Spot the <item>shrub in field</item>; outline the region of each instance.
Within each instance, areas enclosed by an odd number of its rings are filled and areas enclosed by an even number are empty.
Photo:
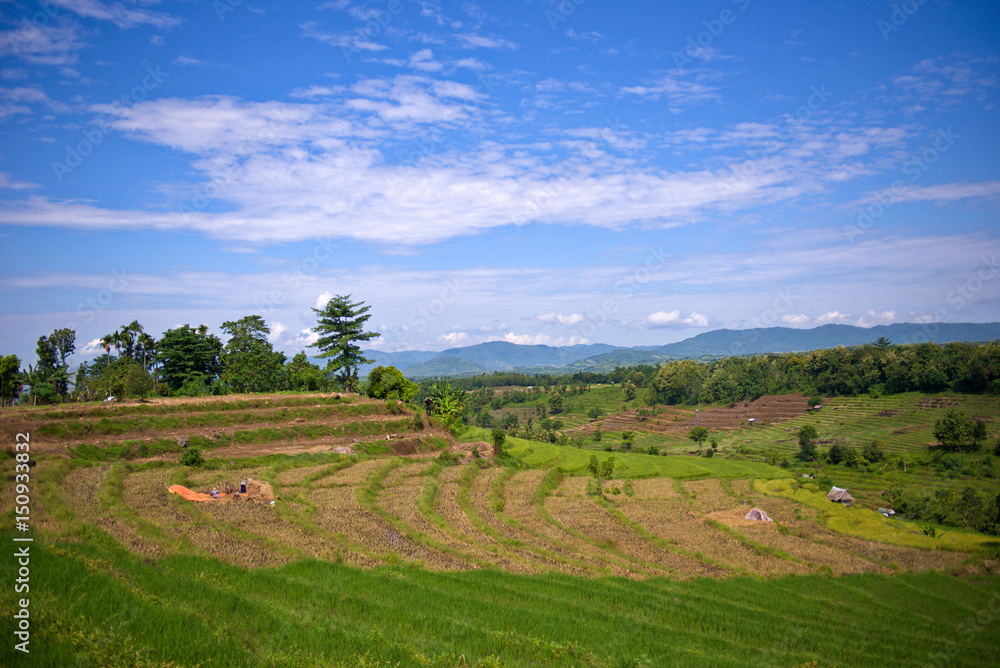
[[[505,453],[504,449],[504,445],[506,438],[506,434],[503,429],[496,428],[491,431],[490,438],[493,445],[494,457],[503,457]]]
[[[838,464],[846,461],[848,452],[847,446],[841,443],[836,443],[831,446],[827,454],[827,459],[830,464]]]
[[[459,456],[455,453],[449,450],[445,450],[436,458],[446,466],[451,466],[459,464]]]
[[[805,425],[798,430],[797,436],[800,449],[798,456],[801,461],[810,461],[816,458],[816,447],[814,441],[818,435],[816,427],[812,425]]]
[[[865,459],[870,462],[879,462],[885,460],[885,454],[882,441],[878,439],[875,439],[865,446],[862,453],[864,458]]]
[[[194,447],[190,447],[180,456],[180,463],[186,466],[200,466],[204,464],[204,459],[200,448]]]

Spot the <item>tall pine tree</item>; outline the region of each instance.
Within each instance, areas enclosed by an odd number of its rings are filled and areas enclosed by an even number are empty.
[[[368,313],[370,307],[361,302],[354,303],[350,301],[352,295],[338,295],[329,300],[322,309],[314,308],[318,322],[314,329],[319,337],[317,341],[309,346],[320,349],[319,358],[328,358],[327,369],[334,372],[335,377],[349,390],[353,390],[357,382],[359,366],[375,361],[363,356],[361,347],[356,344],[381,336],[376,332],[364,332],[365,324],[370,317]]]

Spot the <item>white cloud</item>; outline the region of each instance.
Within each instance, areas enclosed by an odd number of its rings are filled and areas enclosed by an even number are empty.
[[[489,37],[473,33],[461,33],[455,35],[458,39],[461,46],[469,48],[505,49],[516,50],[519,46],[515,43],[502,37]]]
[[[469,335],[465,332],[450,332],[439,337],[439,341],[445,344],[449,347],[457,347],[465,344],[469,339]]]
[[[891,324],[899,321],[896,311],[887,311],[877,312],[873,310],[867,310],[856,322],[857,326],[868,327]]]
[[[423,71],[430,72],[437,72],[443,69],[444,65],[434,59],[432,49],[424,49],[411,54],[408,63],[409,67]]]
[[[592,343],[589,338],[573,336],[567,337],[553,337],[547,334],[516,334],[513,332],[509,332],[501,338],[493,338],[488,340],[500,340],[519,345],[545,345],[554,347],[580,345]]]
[[[209,61],[202,60],[185,56],[177,56],[171,63],[185,67],[195,66],[204,67],[209,67],[218,66],[216,63]]]
[[[537,319],[543,322],[551,324],[559,324],[567,326],[573,326],[581,323],[586,320],[586,316],[582,314],[576,313],[566,315],[555,313],[547,313],[536,316]]]
[[[909,186],[889,191],[892,202],[921,201],[929,201],[938,204],[942,204],[963,199],[978,198],[987,198],[1000,196],[1000,180],[976,183],[947,183],[921,187]],[[865,202],[878,201],[878,196],[873,194],[860,201]]]
[[[98,203],[35,198],[0,203],[0,214],[9,224],[50,225],[88,229],[133,228],[196,231],[232,244],[261,244],[317,238],[354,238],[401,249],[510,225],[543,224],[662,230],[695,223],[720,212],[726,216],[823,193],[831,183],[869,173],[873,150],[895,151],[901,135],[893,129],[844,124],[834,129],[819,123],[740,123],[719,131],[701,127],[677,132],[667,143],[697,138],[714,148],[733,146],[734,158],[714,157],[711,167],[686,164],[673,168],[643,161],[634,154],[664,141],[636,131],[587,124],[559,131],[559,141],[514,142],[492,120],[489,104],[469,84],[416,74],[402,74],[392,77],[362,79],[346,86],[297,89],[291,95],[317,102],[253,102],[223,95],[191,99],[161,98],[131,105],[105,104],[91,107],[101,120],[126,138],[188,152],[200,182],[162,185],[166,201],[151,203],[149,210],[104,208]],[[476,145],[463,153],[436,144],[441,132],[460,132]],[[747,161],[746,147],[773,143],[779,148]],[[868,146],[866,155],[837,155],[837,146]],[[202,213],[208,200],[219,213]],[[990,187],[963,193],[993,192]]]
[[[798,328],[808,328],[830,324],[839,324],[863,327],[892,324],[901,321],[897,313],[891,310],[877,311],[869,309],[859,316],[837,311],[830,311],[817,316],[811,316],[804,314],[786,314],[781,317],[781,323]],[[920,322],[920,319],[910,319],[914,322]]]
[[[649,327],[653,328],[676,327],[706,327],[710,324],[707,316],[697,312],[691,312],[684,316],[679,309],[670,311],[658,311],[650,314],[646,319],[645,324]]]
[[[62,103],[52,100],[44,91],[31,87],[20,87],[10,88],[0,87],[0,120],[19,114],[30,114],[34,111],[30,105],[37,104],[43,104],[53,109],[64,111],[68,108]]]
[[[566,35],[572,39],[590,41],[595,43],[607,37],[599,32],[593,31],[582,33],[578,33],[570,27],[566,32]]]
[[[280,322],[275,321],[269,325],[270,332],[267,338],[268,341],[273,344],[283,338],[283,335],[289,331],[289,328]]]
[[[802,314],[786,314],[781,317],[782,323],[795,327],[800,327],[811,323],[811,319],[808,315]]]
[[[456,67],[481,71],[492,69],[492,66],[485,62],[475,58],[470,57],[457,60],[452,64]]]
[[[302,329],[291,342],[303,348],[309,347],[317,342],[319,338],[319,334],[310,329]]]
[[[322,310],[329,302],[334,296],[334,294],[330,292],[324,292],[318,296],[315,303],[314,308]]]
[[[78,354],[87,356],[88,355],[102,354],[106,352],[99,337],[88,342],[81,348],[75,351]]]
[[[321,30],[316,22],[308,21],[299,25],[304,36],[315,39],[332,46],[340,48],[346,52],[365,51],[377,52],[387,50],[386,46],[373,41],[363,36],[364,32],[346,32],[332,33]]]

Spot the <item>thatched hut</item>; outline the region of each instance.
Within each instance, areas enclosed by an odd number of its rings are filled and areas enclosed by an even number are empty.
[[[827,497],[830,501],[849,504],[855,500],[849,493],[847,489],[843,489],[835,486],[828,492]]]

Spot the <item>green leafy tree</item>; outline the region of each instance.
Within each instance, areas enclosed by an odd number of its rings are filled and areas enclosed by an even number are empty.
[[[266,336],[271,332],[260,315],[251,315],[236,321],[225,321],[221,328],[231,336],[221,354],[222,380],[236,392],[272,392],[278,389],[283,379],[285,355],[273,349]]]
[[[970,418],[960,411],[952,409],[935,422],[933,433],[935,437],[946,450],[958,450],[969,449],[973,451],[978,450],[981,444],[987,437],[985,424],[981,421]]]
[[[630,401],[636,398],[638,389],[637,386],[633,380],[629,379],[624,382],[622,386],[623,391],[626,397],[626,400]]]
[[[565,398],[563,392],[555,388],[553,391],[549,393],[547,400],[549,411],[553,415],[558,414],[563,412]]]
[[[884,461],[886,457],[882,441],[878,439],[874,439],[864,446],[862,453],[865,460],[874,463]]]
[[[797,431],[797,437],[800,448],[798,456],[802,461],[810,461],[816,458],[817,453],[816,446],[814,442],[818,435],[816,427],[812,425],[805,425]]]
[[[111,397],[120,398],[146,396],[151,390],[153,382],[149,372],[131,358],[123,356],[116,358],[106,354],[97,358],[90,364],[81,364],[76,376],[76,388],[81,397],[87,400]]]
[[[376,332],[364,332],[365,324],[371,316],[367,313],[371,308],[362,302],[351,303],[350,295],[333,297],[322,309],[313,308],[318,320],[314,330],[319,337],[316,342],[310,345],[320,350],[319,358],[328,358],[327,369],[333,372],[339,381],[351,392],[357,383],[358,366],[375,361],[364,357],[358,343],[381,336]]]
[[[622,440],[623,446],[627,449],[631,450],[633,446],[637,436],[635,432],[628,430],[622,432]]]
[[[837,464],[846,462],[849,454],[847,446],[839,443],[836,443],[830,447],[827,455],[827,458],[830,464]]]
[[[20,367],[20,359],[15,355],[12,354],[7,356],[0,358],[0,406],[7,406],[12,404],[14,400],[18,398],[21,392],[22,384],[22,379]]]
[[[178,390],[186,384],[201,383],[207,386],[217,378],[221,369],[219,358],[223,347],[219,337],[208,333],[208,326],[203,324],[196,328],[186,325],[167,330],[159,341],[154,359],[159,363],[158,374],[163,383],[173,390]]]
[[[366,393],[370,397],[378,399],[392,399],[408,403],[415,397],[419,390],[419,386],[405,378],[401,372],[393,366],[377,366],[368,374]]]
[[[75,331],[67,328],[54,330],[48,337],[43,336],[38,339],[36,351],[38,358],[38,363],[36,369],[39,375],[38,381],[44,383],[52,383],[55,393],[61,396],[66,396],[69,391],[68,363],[67,359],[75,350]]]
[[[681,360],[669,362],[659,369],[652,383],[652,391],[657,402],[672,405],[696,399],[707,376],[707,371],[705,366],[692,360]]]
[[[155,386],[155,380],[150,372],[146,369],[138,362],[133,361],[130,365],[131,368],[127,371],[125,381],[125,390],[122,396],[132,397],[145,398],[154,392]]]
[[[313,392],[325,390],[329,384],[328,380],[319,366],[308,361],[308,357],[304,351],[299,351],[286,366],[286,375],[289,388],[295,391],[309,391]]]
[[[613,474],[615,466],[615,456],[610,456],[603,460],[599,460],[597,455],[591,455],[588,464],[588,469],[594,479],[596,480],[602,496],[605,483]]]
[[[699,426],[691,429],[688,434],[688,438],[693,441],[698,445],[699,452],[701,451],[703,444],[708,438],[710,433],[708,428]]]

